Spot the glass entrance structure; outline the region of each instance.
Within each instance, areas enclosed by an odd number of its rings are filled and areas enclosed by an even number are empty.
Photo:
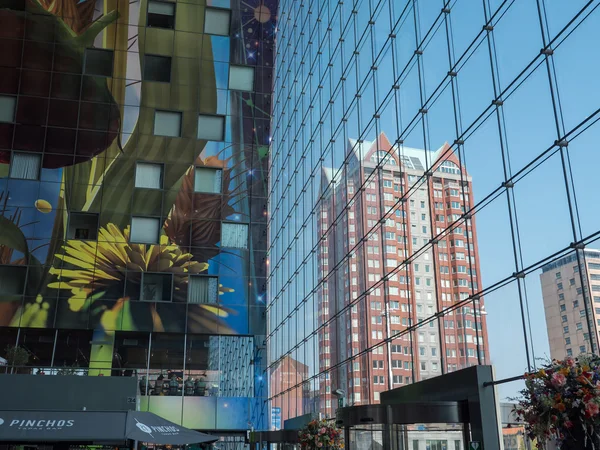
[[[344,429],[346,448],[350,450],[375,450],[379,449],[394,450],[464,450],[471,439],[469,423],[470,418],[466,402],[429,402],[425,403],[408,403],[400,405],[370,405],[342,408],[337,411],[337,424]]]

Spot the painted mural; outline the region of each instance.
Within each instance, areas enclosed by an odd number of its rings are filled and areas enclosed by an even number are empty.
[[[265,306],[267,165],[276,2],[248,1],[233,7],[228,0],[208,1],[209,6],[232,8],[232,37],[202,35],[205,1],[177,2],[177,28],[173,30],[146,27],[147,0],[27,0],[22,10],[2,0],[0,4],[0,37],[3,50],[0,78],[0,94],[19,96],[14,123],[0,123],[0,266],[28,266],[25,296],[5,296],[0,299],[0,326],[84,328],[110,333],[117,330],[233,334],[253,334],[252,316]],[[138,301],[142,274],[156,272],[173,274],[173,301],[167,304]],[[215,304],[186,304],[189,274],[219,275],[219,302]],[[161,217],[162,227],[159,244],[149,245],[129,243],[131,215]],[[39,181],[17,179],[9,177],[10,150],[42,154]],[[145,54],[167,55],[174,61],[169,84],[142,81]],[[68,239],[67,225],[73,212],[98,214],[98,240]],[[193,192],[194,170],[198,165],[223,169],[223,187],[220,195]],[[225,142],[197,140],[197,113],[226,115]],[[220,247],[222,221],[248,223],[251,237],[248,249],[224,249]],[[83,69],[88,48],[115,50],[111,77],[88,76]],[[255,66],[256,92],[228,92],[228,68],[231,63]],[[182,111],[181,138],[172,138],[153,135],[155,109]],[[141,161],[163,163],[163,189],[134,188],[136,162]]]

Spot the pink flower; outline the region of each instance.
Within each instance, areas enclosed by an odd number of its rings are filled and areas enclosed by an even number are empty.
[[[553,385],[557,387],[561,387],[565,385],[566,383],[566,377],[561,373],[558,372],[553,374],[551,378],[552,382]]]
[[[570,358],[568,358],[564,360],[564,362],[565,364],[570,367],[574,367],[575,366],[575,362],[574,359]]]
[[[326,430],[324,427],[319,430],[319,434],[321,435],[325,434]]]
[[[600,406],[597,404],[593,402],[589,402],[585,404],[586,408],[586,412],[591,416],[593,416],[598,415],[598,414],[600,411]]]

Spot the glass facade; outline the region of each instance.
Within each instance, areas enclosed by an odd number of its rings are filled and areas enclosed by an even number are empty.
[[[589,248],[597,247],[599,216],[594,198],[600,133],[600,93],[594,75],[600,68],[593,29],[600,23],[600,11],[594,2],[429,0],[331,1],[280,1],[275,70],[269,188],[269,302],[267,307],[271,410],[278,429],[284,420],[312,412],[333,417],[338,406],[377,403],[381,392],[477,364],[493,364],[498,380],[513,377],[534,369],[539,358],[550,356],[549,339],[563,339],[576,332],[546,319],[549,306],[545,292],[571,288],[581,303],[565,305],[570,315],[577,314],[577,342],[568,347],[575,355],[596,350],[598,332],[584,275]],[[540,281],[542,267],[566,257],[572,262],[568,280]],[[453,445],[429,435],[414,448],[435,448]],[[499,385],[500,397],[514,396],[521,385],[520,381]]]
[[[187,1],[0,0],[0,261],[0,355],[8,362],[5,370],[10,372],[140,377],[141,408],[196,429],[236,432],[267,427],[265,321],[267,261],[267,171],[276,13],[276,1],[191,0]]]

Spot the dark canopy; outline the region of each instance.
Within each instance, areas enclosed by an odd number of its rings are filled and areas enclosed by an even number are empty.
[[[152,413],[136,411],[129,411],[127,415],[126,435],[128,439],[158,444],[183,445],[199,443],[209,443],[218,441],[217,437],[188,429],[168,421]]]
[[[9,442],[58,442],[62,441],[79,442],[123,442],[129,439],[158,444],[184,445],[189,444],[214,442],[219,439],[213,436],[197,432],[172,423],[152,413],[132,411],[98,412],[76,411],[72,412],[52,411],[0,411],[0,441]]]

